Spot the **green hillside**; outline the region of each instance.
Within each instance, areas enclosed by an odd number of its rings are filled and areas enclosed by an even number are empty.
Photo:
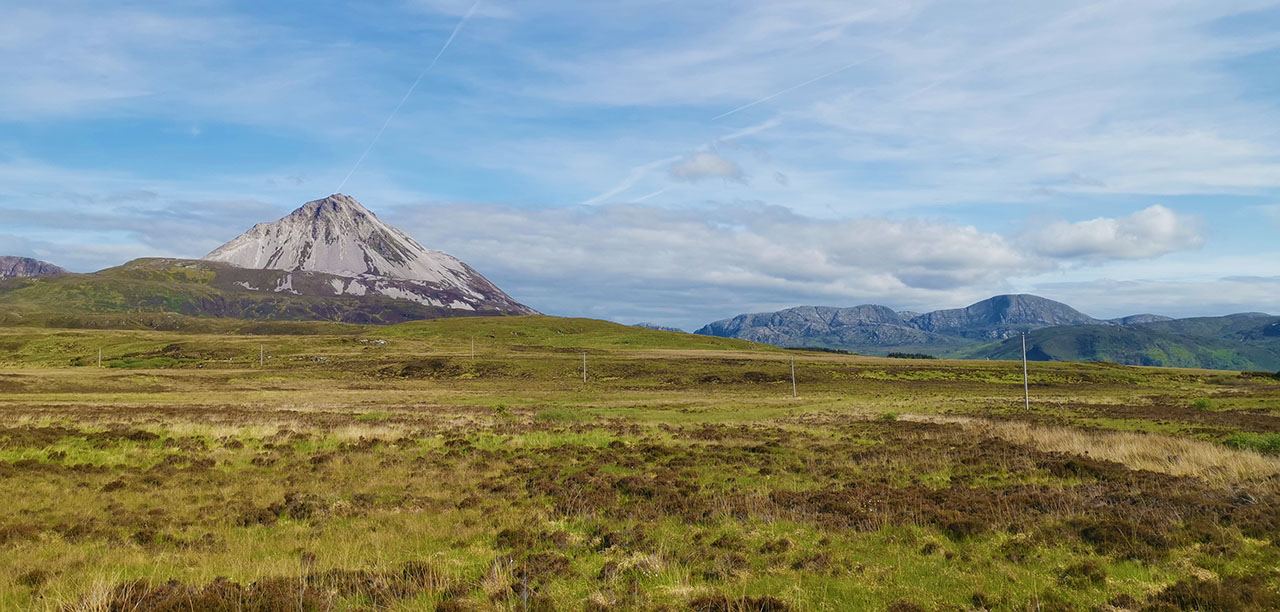
[[[447,340],[490,339],[509,346],[545,347],[555,349],[629,349],[702,350],[782,350],[774,347],[741,340],[704,336],[674,331],[655,330],[592,319],[564,318],[541,315],[526,316],[445,318],[426,321],[418,321],[371,329],[369,335],[381,338],[410,338],[437,341]]]
[[[243,367],[257,364],[261,348],[274,364],[326,364],[331,367],[361,369],[376,365],[417,363],[427,355],[447,355],[469,361],[472,345],[482,362],[496,354],[543,352],[573,361],[579,351],[726,351],[781,352],[774,347],[744,341],[646,329],[603,321],[542,316],[447,318],[384,326],[285,321],[250,321],[231,319],[203,319],[170,315],[147,320],[166,322],[168,326],[145,327],[127,317],[111,318],[105,314],[103,319],[89,318],[90,322],[112,321],[120,325],[83,326],[77,330],[13,325],[0,327],[0,365],[54,367],[95,365],[101,350],[104,366],[130,368],[200,368]]]
[[[1027,335],[1028,358],[1037,361],[1076,361],[1107,362],[1131,365],[1188,367],[1235,370],[1261,370],[1274,371],[1280,369],[1280,338],[1261,336],[1260,327],[1273,319],[1236,320],[1232,317],[1222,317],[1208,320],[1175,321],[1130,327],[1106,326],[1079,326],[1041,329]],[[1018,337],[982,346],[962,354],[966,358],[1017,359],[1021,358],[1021,342]]]
[[[0,280],[0,322],[71,327],[105,327],[122,319],[100,316],[127,314],[151,321],[164,321],[155,315],[166,313],[195,317],[387,324],[416,320],[465,315],[473,313],[377,296],[352,297],[324,295],[314,289],[328,286],[334,276],[316,273],[293,273],[290,280],[303,294],[250,290],[243,287],[277,287],[288,272],[273,270],[250,270],[217,263],[188,260],[142,259],[92,274],[72,274],[50,277]],[[124,327],[138,326],[125,320]]]

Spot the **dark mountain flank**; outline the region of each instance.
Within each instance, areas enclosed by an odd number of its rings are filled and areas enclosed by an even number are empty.
[[[39,278],[17,278],[0,281],[0,320],[46,321],[57,326],[80,326],[77,321],[107,314],[154,314],[167,313],[198,317],[384,324],[453,316],[474,316],[505,313],[495,311],[454,309],[376,294],[352,295],[351,286],[362,281],[323,273],[247,269],[216,262],[174,259],[140,259],[92,274],[68,274]],[[384,290],[400,286],[396,280],[380,279],[376,281]],[[415,288],[405,282],[405,293]]]
[[[1031,331],[1027,338],[1028,358],[1037,361],[1099,361],[1133,365],[1191,367],[1214,369],[1280,371],[1280,335],[1268,336],[1269,330],[1280,324],[1280,317],[1244,318],[1228,316],[1171,321],[1125,327],[1095,325],[1047,328]],[[974,358],[1021,359],[1021,339],[1012,338],[996,344],[978,348],[967,355]]]

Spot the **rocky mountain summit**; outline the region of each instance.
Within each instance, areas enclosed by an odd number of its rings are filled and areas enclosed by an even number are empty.
[[[465,263],[446,253],[425,248],[404,232],[384,222],[354,199],[341,193],[309,202],[278,221],[259,224],[205,256],[203,260],[224,263],[241,268],[330,275],[324,295],[349,296],[371,295],[407,300],[438,308],[499,314],[535,314],[534,310],[517,302]],[[241,285],[248,290],[298,293],[294,275],[284,275],[274,286]]]
[[[1003,339],[1031,329],[1060,326],[1100,324],[1104,322],[1084,314],[1065,304],[1033,295],[1020,294],[995,296],[964,308],[940,310],[919,315],[908,320],[908,325],[919,330],[976,339]]]
[[[68,271],[56,265],[31,258],[14,256],[0,256],[0,279],[26,277],[33,277],[64,274]]]

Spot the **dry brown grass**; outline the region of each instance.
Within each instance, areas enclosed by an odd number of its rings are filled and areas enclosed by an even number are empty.
[[[1016,421],[1001,421],[961,416],[905,414],[900,419],[921,422],[957,424],[979,435],[995,437],[1022,444],[1028,444],[1045,451],[1071,453],[1124,464],[1129,468],[1199,478],[1214,484],[1229,487],[1244,481],[1262,481],[1280,473],[1280,457],[1267,456],[1253,451],[1233,449],[1202,440],[1142,432],[1105,431],[1038,425]]]

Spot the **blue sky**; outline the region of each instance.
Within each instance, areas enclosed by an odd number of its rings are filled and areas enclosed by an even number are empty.
[[[5,3],[0,40],[0,252],[39,257],[78,271],[93,271],[142,256],[199,257],[258,222],[274,220],[305,202],[341,189],[427,246],[460,256],[520,300],[551,314],[694,326],[734,314],[797,305],[878,303],[915,310],[960,306],[998,293],[1026,291],[1065,301],[1097,317],[1153,312],[1182,316],[1280,308],[1280,2],[818,2],[537,2],[416,0],[392,2],[18,2]],[[423,77],[359,167],[351,169],[419,74]]]

